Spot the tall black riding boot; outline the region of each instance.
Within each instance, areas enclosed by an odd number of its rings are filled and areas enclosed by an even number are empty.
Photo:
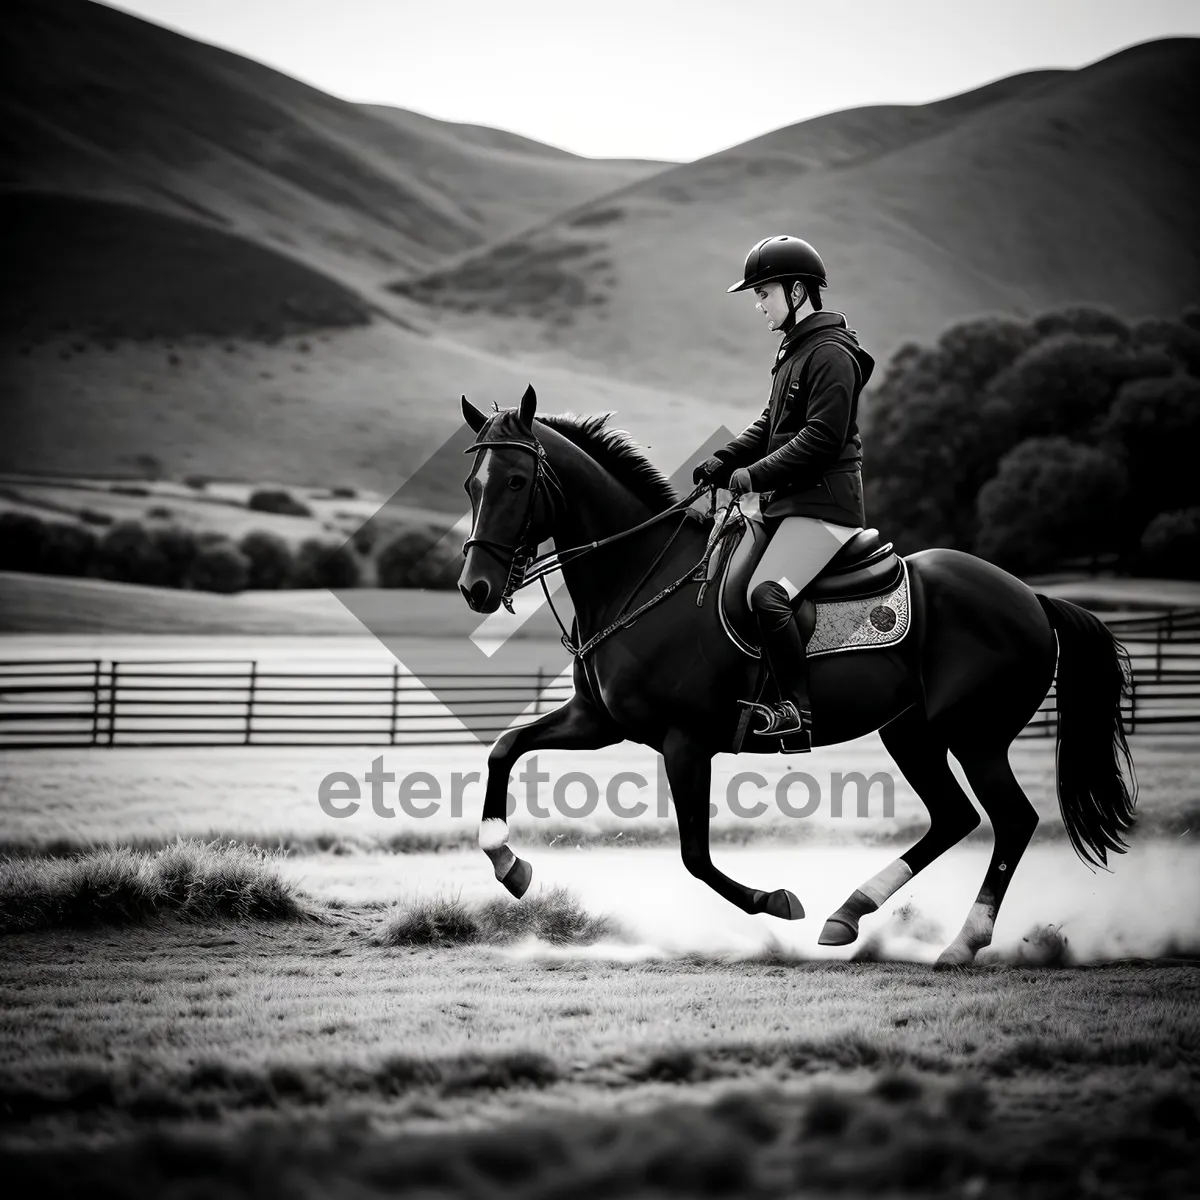
[[[805,647],[793,613],[792,605],[783,587],[774,581],[757,585],[751,596],[751,605],[757,621],[761,648],[780,696],[780,703],[773,706],[772,715],[766,726],[754,732],[768,735],[802,733],[810,738],[812,722]]]

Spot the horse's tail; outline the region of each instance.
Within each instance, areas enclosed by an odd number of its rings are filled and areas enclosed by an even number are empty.
[[[1065,827],[1075,851],[1085,863],[1107,866],[1107,852],[1122,853],[1127,849],[1122,836],[1134,826],[1137,780],[1121,717],[1121,702],[1132,697],[1133,677],[1128,652],[1097,617],[1079,606],[1037,593],[1039,601],[1057,635],[1059,649],[1056,678],[1057,730],[1056,765],[1058,798]]]

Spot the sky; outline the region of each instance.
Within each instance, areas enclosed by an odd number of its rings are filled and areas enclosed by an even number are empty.
[[[689,161],[822,113],[868,104],[928,102],[1026,69],[1081,66],[1139,42],[1172,35],[1200,35],[1200,3],[1194,0],[794,0],[776,4],[729,0],[124,0],[116,7],[263,62],[345,100],[390,104],[447,120],[497,126],[583,155]]]

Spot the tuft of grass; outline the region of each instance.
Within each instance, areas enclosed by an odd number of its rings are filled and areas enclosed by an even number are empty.
[[[289,919],[307,915],[300,892],[280,875],[271,854],[240,845],[181,840],[152,853],[125,848],[105,849],[70,859],[0,859],[0,933],[138,923],[166,913],[194,922],[227,919]]]
[[[520,901],[498,898],[486,902],[478,912],[488,941],[503,942],[533,937],[556,945],[587,945],[618,933],[615,923],[608,917],[587,912],[574,894],[564,887],[557,886],[526,897]]]
[[[400,903],[396,914],[388,923],[381,937],[382,944],[393,946],[418,946],[472,944],[481,940],[481,925],[474,912],[457,896],[449,897],[437,896],[433,897],[417,897]]]
[[[500,945],[531,937],[556,945],[587,945],[619,933],[617,925],[606,916],[589,913],[568,889],[558,886],[526,896],[521,901],[498,899],[468,906],[459,896],[419,896],[401,902],[379,937],[380,944],[391,946],[410,946],[479,944]]]

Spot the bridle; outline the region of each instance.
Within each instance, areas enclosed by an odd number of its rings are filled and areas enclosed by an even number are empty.
[[[464,557],[472,546],[479,545],[503,564],[506,556],[510,556],[500,601],[510,613],[515,613],[511,595],[529,584],[540,581],[551,609],[563,633],[562,643],[574,656],[582,657],[619,628],[626,627],[645,611],[660,602],[689,580],[702,578],[717,539],[711,539],[700,563],[633,612],[621,617],[581,645],[574,644],[557,612],[545,581],[546,577],[576,559],[599,548],[637,533],[671,515],[687,509],[710,485],[700,484],[682,500],[634,527],[582,545],[536,557],[536,543],[530,546],[531,532],[539,493],[543,494],[548,513],[548,531],[552,531],[566,505],[565,493],[541,443],[533,435],[529,441],[518,439],[478,440],[463,451],[468,454],[496,448],[519,449],[534,456],[534,477],[528,507],[516,542],[511,544],[492,539],[469,537],[463,544]],[[643,583],[674,541],[673,534],[642,578]],[[640,581],[630,596],[630,601],[641,587]],[[715,508],[715,489],[711,491]]]
[[[558,513],[566,503],[563,489],[541,443],[535,437],[530,441],[515,439],[478,440],[463,452],[468,454],[498,448],[519,449],[534,456],[534,475],[528,507],[516,543],[507,544],[494,539],[471,537],[465,540],[463,546],[464,557],[472,546],[479,545],[502,563],[508,558],[508,570],[502,592],[502,603],[510,613],[514,612],[512,594],[538,577],[526,578],[536,551],[536,543],[530,546],[530,538],[539,492],[543,493],[548,511],[548,527],[552,529],[556,523]]]

